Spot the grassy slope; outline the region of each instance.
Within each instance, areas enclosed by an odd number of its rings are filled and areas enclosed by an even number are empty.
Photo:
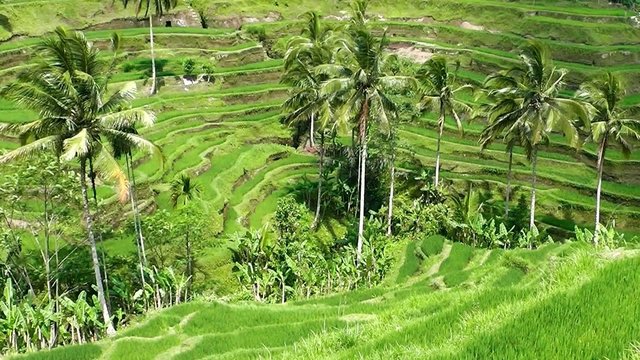
[[[147,106],[158,114],[158,124],[142,132],[163,147],[167,160],[165,168],[160,168],[156,160],[136,156],[143,208],[155,202],[161,207],[169,207],[168,194],[163,191],[153,199],[149,187],[160,188],[181,172],[191,172],[204,186],[204,197],[217,214],[227,204],[226,218],[214,216],[219,230],[229,233],[248,227],[258,227],[269,218],[279,197],[287,193],[291,183],[302,176],[314,177],[314,156],[284,147],[289,132],[278,122],[279,109],[287,89],[278,83],[282,60],[268,58],[261,46],[227,28],[171,28],[157,27],[155,31],[159,71],[165,83],[158,95],[150,98],[143,95],[133,106]],[[392,8],[383,0],[373,0],[370,12],[385,16],[371,23],[377,29],[388,27],[393,40],[446,53],[458,53],[462,60],[461,75],[479,83],[489,71],[513,62],[516,56],[512,51],[523,42],[526,34],[541,34],[562,66],[570,69],[578,81],[604,67],[624,74],[630,85],[636,84],[640,55],[638,48],[624,43],[638,32],[626,24],[624,10],[600,5],[595,1],[581,3],[537,1],[430,0],[417,4],[412,0],[397,1]],[[565,147],[563,138],[554,136],[551,147],[540,153],[539,220],[547,225],[571,230],[575,224],[590,224],[593,210],[595,147],[588,143],[578,155]],[[0,7],[0,13],[7,14],[13,33],[35,35],[51,30],[58,22],[78,29],[131,14],[97,1],[73,0],[46,2],[7,0]],[[482,154],[475,143],[482,124],[468,124],[464,139],[448,126],[443,147],[443,175],[454,182],[471,180],[488,186],[497,200],[505,183],[506,159],[503,145],[495,144]],[[193,1],[193,7],[204,11],[214,25],[227,26],[222,20],[239,16],[260,20],[274,10],[282,17],[280,21],[262,24],[270,36],[288,36],[299,31],[298,15],[309,8],[341,17],[348,1],[313,2],[302,0],[275,3],[266,0],[211,1]],[[631,233],[638,233],[640,153],[636,152],[628,162],[617,150],[607,152],[603,212]],[[119,84],[134,80],[142,90],[148,87],[149,51],[145,28],[120,29],[124,53],[119,72],[113,77]],[[435,145],[432,114],[423,121],[401,127],[402,147],[417,156],[425,166],[433,166]],[[8,81],[26,66],[38,38],[20,38],[0,44],[0,83]],[[217,59],[216,83],[186,88],[181,86],[182,62],[186,57],[196,58],[198,65]],[[74,4],[79,6],[66,17],[57,17],[55,22],[24,21],[34,9],[41,12],[52,7],[64,9]],[[519,152],[515,157],[516,197],[528,195],[528,164]],[[34,119],[35,115],[0,100],[0,121],[21,122]],[[117,238],[107,242],[108,248],[118,253],[134,251],[131,239]],[[85,32],[98,46],[104,47],[112,30],[97,30]],[[109,186],[100,186],[99,193],[105,203],[114,205],[115,199]],[[0,147],[9,149],[17,146],[16,139],[0,138]],[[624,101],[629,106],[640,102],[640,96],[632,92]],[[463,28],[462,20],[487,28],[483,31]],[[1,10],[15,7],[25,10],[24,15]],[[90,11],[100,15],[88,20],[83,14]],[[179,13],[189,10],[183,6],[175,11]]]
[[[150,316],[119,334],[115,340],[65,348],[18,358],[34,359],[196,359],[307,358],[346,359],[356,358],[379,359],[423,358],[428,359],[464,359],[487,358],[519,359],[540,358],[619,358],[633,355],[634,344],[640,341],[640,309],[634,301],[640,294],[637,284],[640,280],[638,251],[597,251],[580,243],[548,244],[535,251],[519,250],[511,251],[476,249],[436,237],[430,237],[406,247],[393,276],[383,286],[323,298],[278,305],[203,303],[196,302],[175,307]],[[417,249],[426,256],[416,257]]]

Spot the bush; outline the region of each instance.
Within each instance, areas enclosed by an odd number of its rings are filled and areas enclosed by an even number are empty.
[[[266,33],[266,31],[264,27],[260,25],[253,25],[251,26],[246,26],[244,29],[248,35],[260,42],[264,42],[267,38]]]
[[[402,234],[421,237],[443,233],[453,218],[453,212],[447,205],[442,203],[432,204],[427,204],[420,200],[413,200],[402,197],[397,199],[394,214],[394,230]]]
[[[186,58],[183,62],[183,69],[184,73],[186,76],[190,76],[194,75],[195,69],[195,60],[191,58]]]

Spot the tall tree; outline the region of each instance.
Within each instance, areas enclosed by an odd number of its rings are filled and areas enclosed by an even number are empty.
[[[482,151],[497,139],[502,139],[506,146],[506,150],[508,154],[508,162],[507,179],[505,195],[505,212],[504,218],[507,222],[509,218],[509,212],[511,192],[512,167],[513,163],[513,152],[515,147],[519,145],[526,147],[526,129],[511,127],[505,128],[501,126],[506,117],[513,112],[519,111],[519,104],[514,101],[510,98],[496,98],[496,94],[492,93],[493,96],[488,96],[489,103],[487,105],[486,115],[487,125],[481,134],[480,141]]]
[[[175,178],[171,184],[171,201],[174,208],[178,208],[180,201],[183,208],[187,206],[191,201],[197,199],[201,191],[199,184],[191,179],[188,175],[183,174]],[[194,274],[193,269],[192,246],[190,238],[190,232],[188,229],[185,233],[185,245],[187,268],[188,283],[187,284],[187,292],[190,292]]]
[[[376,121],[384,128],[388,129],[389,117],[397,115],[396,105],[387,95],[387,91],[413,85],[411,77],[389,75],[388,61],[393,57],[385,51],[388,44],[386,33],[379,39],[372,35],[370,31],[362,26],[352,25],[347,32],[348,36],[341,49],[343,56],[341,64],[319,65],[315,70],[329,75],[333,78],[323,83],[321,94],[330,94],[335,98],[340,98],[342,103],[336,112],[335,121],[339,124],[346,124],[355,118],[355,128],[357,128],[357,141],[359,145],[359,218],[357,252],[358,262],[361,263],[364,238],[365,195],[366,183],[367,137],[369,121]]]
[[[138,205],[136,193],[135,170],[134,172],[133,153],[136,148],[135,144],[130,142],[125,138],[120,137],[111,139],[111,145],[113,149],[114,158],[119,159],[125,157],[126,174],[129,180],[129,197],[134,219],[134,228],[136,239],[136,244],[139,261],[139,267],[142,284],[144,289],[145,281],[144,269],[147,265],[147,259],[146,254],[145,241],[142,228],[140,211]],[[138,135],[137,129],[133,126],[124,128],[120,131],[131,134]],[[164,165],[164,158],[161,154],[161,150],[156,146],[156,153],[160,154],[162,165]]]
[[[625,90],[619,77],[611,72],[607,72],[602,76],[586,83],[582,84],[577,94],[577,98],[588,103],[592,112],[590,127],[590,133],[588,139],[598,144],[596,204],[594,241],[595,245],[599,243],[601,195],[603,171],[606,159],[606,153],[607,147],[613,144],[620,148],[625,157],[629,157],[632,150],[633,140],[640,140],[640,120],[629,118],[630,113],[621,107],[621,101],[625,94]]]
[[[316,208],[314,222],[314,228],[319,223],[321,206],[324,157],[325,126],[331,115],[331,109],[328,97],[320,94],[322,81],[326,81],[326,77],[313,71],[315,67],[324,64],[328,64],[333,62],[337,39],[331,28],[322,25],[320,16],[314,12],[307,12],[302,16],[306,21],[306,25],[300,36],[296,36],[289,40],[285,57],[285,72],[281,81],[292,86],[289,99],[285,102],[284,107],[290,112],[286,119],[290,123],[301,121],[309,121],[309,144],[311,148],[315,148],[316,120],[320,118],[321,145],[318,151],[320,155],[318,167],[319,177]]]
[[[318,195],[314,223],[316,226],[319,220],[321,203],[323,170],[324,160],[324,136],[325,126],[331,117],[332,113],[329,96],[321,93],[322,82],[319,76],[313,72],[313,67],[309,69],[309,66],[298,60],[288,68],[282,78],[282,82],[292,85],[289,98],[285,101],[284,106],[286,110],[290,111],[286,117],[286,121],[291,124],[308,119],[313,123],[316,116],[320,117],[321,144],[319,150],[320,157],[318,167],[319,174]],[[311,139],[314,136],[310,134]]]
[[[111,72],[110,63],[100,56],[99,50],[91,45],[81,32],[68,32],[58,27],[54,35],[44,40],[39,47],[40,61],[36,66],[20,74],[17,80],[2,90],[1,95],[40,115],[38,120],[22,125],[0,125],[0,130],[17,134],[25,141],[24,145],[0,157],[0,164],[19,158],[33,156],[45,151],[53,151],[64,161],[78,160],[80,165],[78,169],[83,203],[83,217],[87,232],[99,299],[104,322],[107,327],[107,335],[115,334],[105,296],[94,234],[93,219],[90,210],[87,185],[87,171],[89,158],[93,161],[101,176],[116,183],[120,199],[124,201],[127,197],[128,185],[126,176],[111,153],[110,140],[121,137],[137,147],[154,152],[156,147],[138,135],[123,132],[122,129],[138,122],[148,125],[153,124],[154,116],[145,110],[135,109],[125,109],[125,105],[135,96],[135,84],[129,84],[119,91],[107,96],[108,77]]]
[[[420,86],[421,99],[419,105],[421,111],[429,110],[438,113],[438,132],[436,152],[435,176],[434,183],[436,187],[439,185],[440,177],[440,148],[441,140],[445,124],[447,113],[450,113],[454,119],[457,127],[461,134],[463,134],[463,125],[458,112],[467,112],[471,110],[469,106],[455,97],[457,93],[471,87],[468,85],[456,85],[456,74],[451,74],[445,58],[438,56],[432,58],[425,62],[418,72],[417,78],[419,82]]]
[[[153,22],[153,17],[149,12],[152,3],[153,5],[156,17],[162,17],[166,11],[176,8],[178,0],[135,0],[135,6],[136,16],[140,15],[140,12],[144,7],[145,11],[144,17],[148,16],[149,24],[150,45],[152,80],[151,89],[150,94],[155,94],[157,90],[157,82],[154,47]],[[122,0],[125,8],[127,7],[130,1],[128,0]]]
[[[521,63],[507,70],[491,75],[484,84],[489,88],[489,95],[498,99],[505,104],[502,111],[492,125],[494,132],[518,133],[522,135],[522,143],[528,158],[531,163],[531,181],[530,228],[534,227],[535,219],[537,168],[537,156],[539,148],[548,141],[549,134],[553,131],[561,131],[573,146],[579,146],[579,139],[576,120],[580,120],[588,125],[587,115],[584,107],[577,101],[560,97],[559,93],[565,85],[566,70],[556,68],[546,49],[540,43],[531,41],[523,48],[520,54]]]

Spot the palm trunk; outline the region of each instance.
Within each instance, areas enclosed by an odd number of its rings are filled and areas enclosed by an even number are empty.
[[[147,266],[146,251],[144,243],[144,238],[141,225],[141,218],[140,213],[137,202],[136,191],[135,193],[136,186],[135,175],[133,166],[132,157],[131,153],[129,151],[128,155],[129,159],[131,186],[131,196],[133,197],[134,211],[135,218],[134,219],[137,223],[138,234],[137,234],[140,244],[141,253],[142,257],[142,265]]]
[[[80,166],[80,177],[83,205],[83,213],[85,219],[92,260],[95,276],[99,302],[102,310],[103,320],[107,328],[107,335],[111,336],[115,335],[115,330],[112,323],[105,296],[100,268],[100,264],[97,252],[97,248],[93,231],[93,223],[89,207],[88,191],[86,181],[86,159],[82,158]]]
[[[395,174],[395,163],[393,157],[392,159],[391,165],[390,182],[389,203],[388,207],[387,222],[387,236],[391,236],[392,232],[393,205],[394,197]]]
[[[281,276],[281,303],[284,304],[286,300],[285,295],[285,281],[284,276]]]
[[[142,254],[141,245],[139,234],[139,230],[138,226],[136,206],[135,202],[133,185],[130,189],[130,198],[131,202],[132,210],[134,214],[134,227],[136,234],[137,251],[139,260],[139,266],[142,285],[143,292],[146,287],[146,283],[144,274],[144,270]],[[131,180],[132,177],[132,172],[130,159],[130,155],[128,153],[125,157],[125,161],[128,175]],[[146,297],[145,299],[145,308],[146,306]]]
[[[598,155],[598,159],[597,166],[598,176],[596,196],[595,228],[593,242],[597,246],[599,242],[600,224],[600,216],[601,198],[602,176],[603,175],[604,159],[606,149],[607,141],[606,135],[601,142]]]
[[[513,161],[513,147],[509,147],[509,161],[507,177],[507,181],[505,199],[505,221],[508,221],[509,217],[510,194],[511,190],[512,165]]]
[[[310,147],[315,147],[314,138],[315,133],[314,124],[314,114],[311,114],[310,119],[310,132],[309,137]]]
[[[364,239],[364,227],[365,197],[366,175],[367,142],[366,135],[368,113],[369,111],[368,95],[363,102],[359,123],[359,134],[361,145],[360,168],[360,185],[359,222],[358,232],[357,253],[357,262],[359,266],[362,261],[362,251]]]
[[[192,260],[191,247],[191,243],[189,238],[189,234],[188,231],[185,235],[186,246],[187,266],[188,281],[187,282],[187,292],[190,292],[193,280],[193,267]],[[186,296],[185,298],[185,302],[187,300]]]
[[[43,259],[45,267],[45,271],[47,291],[47,296],[49,301],[52,301],[52,283],[51,276],[50,259],[51,259],[49,247],[50,236],[49,227],[49,217],[48,206],[49,192],[46,182],[44,185],[44,224],[43,222],[44,230],[44,242]]]
[[[435,179],[434,183],[437,188],[439,186],[440,170],[440,154],[441,138],[443,133],[445,116],[445,109],[443,105],[441,105],[440,108],[439,130],[438,134],[437,143],[436,156]]]
[[[150,45],[151,58],[152,70],[152,77],[151,92],[150,90],[151,96],[155,94],[157,90],[156,85],[157,87],[156,74],[155,58],[154,49],[154,44],[153,25],[152,15],[149,15],[149,23]]]
[[[95,180],[96,176],[93,164],[92,157],[89,157],[88,160],[90,176],[92,193],[95,206],[97,213],[98,209],[97,192]],[[106,259],[104,249],[101,249],[100,252],[102,258],[102,262],[104,277],[104,282],[106,298],[107,303],[109,307],[111,306],[110,302],[109,287],[109,281],[108,279]],[[102,243],[103,240],[101,231],[98,231],[99,242]]]
[[[532,165],[531,195],[530,214],[530,230],[535,226],[535,216],[536,194],[536,184],[537,176],[536,172],[537,154],[537,146],[534,146],[532,151],[533,151],[531,159]]]
[[[322,195],[323,174],[324,152],[324,133],[322,130],[321,133],[320,142],[321,140],[320,147],[319,173],[318,191],[317,194],[317,200],[315,216],[312,227],[315,228],[318,226],[320,218],[321,203]]]

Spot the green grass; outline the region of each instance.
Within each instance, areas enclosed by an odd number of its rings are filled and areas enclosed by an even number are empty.
[[[444,244],[445,238],[440,235],[432,235],[425,238],[424,239],[421,244],[421,249],[424,255],[428,257],[432,257],[437,255],[441,253]]]
[[[622,358],[640,338],[640,310],[633,301],[640,295],[638,287],[640,255],[637,250],[596,250],[587,245],[570,243],[546,245],[537,250],[483,250],[456,243],[442,242],[452,250],[448,256],[440,251],[440,238],[432,237],[431,256],[442,263],[439,273],[431,275],[415,272],[379,287],[280,305],[234,304],[196,302],[180,305],[152,315],[119,334],[116,340],[104,340],[95,344],[71,347],[29,355],[27,359],[96,359],[100,357],[111,359],[145,359],[170,357],[178,359],[246,359],[260,357],[283,359],[365,358],[372,359],[401,358],[448,359],[502,358],[509,359],[552,358],[559,354],[564,358]],[[446,289],[432,287],[444,273],[453,274],[462,272],[466,274],[464,280],[451,278]],[[411,243],[401,250],[410,255],[418,243]],[[409,269],[406,261],[395,264],[400,269]],[[520,264],[526,257],[528,266],[525,271]]]
[[[176,358],[193,359],[292,358],[524,358],[618,358],[639,341],[637,323],[627,319],[640,319],[631,299],[637,299],[637,258],[621,259],[596,253],[579,245],[546,245],[535,251],[480,250],[432,235],[403,247],[392,274],[383,286],[280,306],[197,303],[182,305],[153,315],[119,334],[117,340],[33,354],[34,359],[131,359]],[[291,134],[280,122],[281,106],[288,88],[278,83],[283,60],[268,58],[262,46],[229,28],[158,27],[154,28],[160,75],[167,83],[155,97],[146,96],[149,51],[147,27],[119,29],[124,51],[114,87],[135,80],[141,92],[133,107],[148,107],[157,114],[158,124],[140,132],[160,145],[167,160],[163,169],[157,161],[136,153],[136,174],[141,188],[166,184],[181,172],[191,173],[203,187],[202,197],[211,209],[221,237],[246,228],[258,228],[270,220],[279,198],[289,193],[293,184],[303,177],[316,177],[316,157],[283,145]],[[622,102],[626,107],[640,104],[639,49],[633,42],[640,32],[627,24],[625,10],[594,1],[429,0],[420,2],[371,0],[370,12],[386,17],[370,22],[376,32],[387,26],[393,42],[403,42],[461,59],[460,76],[479,85],[488,73],[517,61],[516,49],[532,34],[549,47],[559,66],[569,69],[571,86],[605,69],[621,74],[628,82],[629,92]],[[539,152],[538,220],[542,226],[568,230],[591,222],[594,203],[596,145],[587,143],[576,156],[560,135],[553,135],[549,146]],[[30,36],[49,32],[57,25],[83,28],[134,14],[117,4],[75,0],[39,1],[7,0],[0,5],[0,12],[9,18],[12,30],[0,26],[0,40],[13,35],[28,35],[0,44],[0,82],[5,83],[26,67],[39,40]],[[493,200],[501,202],[507,165],[504,144],[494,144],[480,154],[476,140],[484,124],[465,124],[465,137],[459,137],[451,124],[447,124],[442,149],[443,178],[457,186],[469,180],[489,189]],[[263,25],[271,39],[286,39],[302,30],[298,15],[311,9],[339,17],[347,2],[243,0],[209,2],[196,0],[190,6],[207,14],[212,25],[227,15],[263,18],[276,10],[282,19]],[[638,232],[637,214],[640,209],[640,189],[636,178],[640,151],[627,158],[614,148],[606,154],[603,213],[633,234]],[[403,152],[415,154],[425,167],[433,167],[435,151],[434,113],[400,129]],[[182,61],[189,56],[200,65],[217,59],[216,82],[186,89],[181,85]],[[199,259],[228,292],[238,286],[229,269],[229,255],[225,248],[213,248]],[[515,196],[528,196],[530,167],[520,148],[515,153]],[[0,99],[0,121],[18,123],[36,119],[36,115]],[[120,235],[101,244],[110,254],[123,255],[133,252],[133,239]],[[170,208],[167,191],[141,200],[159,208]],[[91,30],[85,36],[103,47],[113,30]],[[110,185],[105,183],[99,190],[103,204],[116,204]],[[0,138],[0,150],[17,148],[17,138]],[[462,20],[487,28],[481,31],[462,28]],[[422,23],[410,20],[425,17],[434,21]],[[226,218],[218,213],[227,204]],[[174,11],[188,10],[184,4]],[[431,275],[426,268],[438,270]]]

